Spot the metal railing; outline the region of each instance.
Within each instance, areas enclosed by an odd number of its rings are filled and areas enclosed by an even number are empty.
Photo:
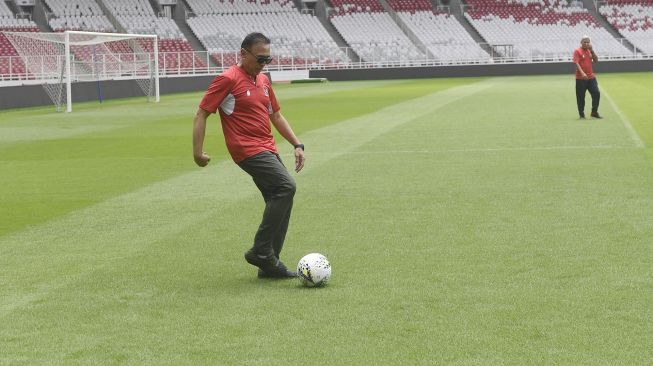
[[[274,61],[266,67],[267,71],[304,70],[314,69],[352,69],[447,66],[563,62],[571,62],[572,52],[533,52],[523,55],[508,54],[509,45],[495,45],[489,44],[492,54],[481,54],[477,57],[465,57],[452,59],[429,58],[425,52],[419,58],[400,57],[396,59],[383,58],[387,53],[387,48],[382,48],[358,62],[352,62],[348,56],[352,52],[352,48],[340,48],[329,51],[319,50],[313,54],[300,50],[282,55],[273,53]],[[161,78],[169,77],[215,75],[239,61],[239,51],[219,52],[193,51],[195,52],[168,52],[159,54],[159,74]],[[140,63],[150,63],[152,54],[144,54],[122,53],[124,54],[100,55],[92,60],[73,57],[73,71],[72,80],[79,81],[94,79],[106,80],[144,77],[143,68],[133,66]],[[0,56],[0,86],[19,83],[36,84],[40,82],[53,82],[61,78],[61,70],[64,58],[60,55],[22,57],[18,56]],[[601,60],[634,60],[653,59],[653,54],[648,55],[636,52],[631,53],[617,54],[599,54]]]
[[[30,21],[32,21],[32,15],[31,13],[23,12],[22,8],[19,13],[15,14],[14,18],[17,19],[27,19]]]

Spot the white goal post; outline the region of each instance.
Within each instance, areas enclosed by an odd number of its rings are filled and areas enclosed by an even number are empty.
[[[72,83],[79,82],[97,81],[100,90],[99,82],[103,80],[135,80],[149,101],[159,102],[159,64],[158,37],[154,35],[88,32],[78,31],[67,31],[59,33],[16,32],[3,32],[16,50],[25,66],[26,79],[40,81],[59,112],[64,103],[64,94],[67,113],[72,111]],[[62,90],[65,83],[65,94]]]

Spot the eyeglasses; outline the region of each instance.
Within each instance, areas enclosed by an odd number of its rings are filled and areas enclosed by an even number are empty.
[[[249,50],[245,48],[243,48],[243,49],[256,58],[256,62],[259,64],[269,64],[273,61],[273,57],[269,56],[261,55],[256,55],[254,54]]]

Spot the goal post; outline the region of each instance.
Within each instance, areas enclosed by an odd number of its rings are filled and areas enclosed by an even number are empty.
[[[79,31],[66,31],[61,33],[15,32],[3,32],[17,52],[25,66],[26,78],[40,82],[59,112],[65,103],[67,112],[72,112],[72,83],[108,80],[135,80],[150,102],[160,102],[159,85],[159,62],[158,37],[154,35],[89,32]]]

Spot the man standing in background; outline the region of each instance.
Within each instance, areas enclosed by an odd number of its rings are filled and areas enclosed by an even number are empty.
[[[586,91],[589,91],[592,99],[591,117],[600,119],[601,117],[598,112],[600,97],[600,93],[597,80],[593,72],[592,64],[598,62],[598,58],[593,49],[589,36],[584,36],[581,40],[581,47],[575,50],[573,56],[573,61],[576,66],[576,91],[578,112],[581,119],[585,119],[585,111],[584,113]]]

